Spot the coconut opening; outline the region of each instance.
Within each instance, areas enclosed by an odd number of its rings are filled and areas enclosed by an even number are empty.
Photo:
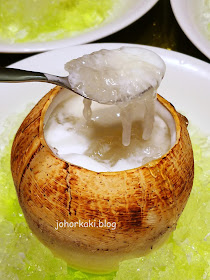
[[[44,121],[44,136],[49,147],[56,156],[72,164],[97,172],[109,172],[120,171],[135,168],[160,157],[169,151],[176,141],[176,131],[174,119],[170,113],[159,101],[155,100],[155,108],[154,125],[151,137],[147,140],[142,140],[145,110],[145,106],[133,103],[131,108],[126,108],[132,124],[130,145],[126,147],[122,145],[122,122],[121,124],[122,111],[116,105],[105,105],[92,102],[92,118],[88,110],[91,104],[86,101],[86,112],[82,112],[83,104],[83,99],[70,91],[62,89],[53,100],[46,113]],[[89,118],[88,121],[84,118],[83,113]]]
[[[171,146],[171,137],[173,138],[170,128],[161,116],[164,115],[168,121],[169,117],[164,112],[159,115],[155,108],[157,99],[156,91],[165,73],[165,64],[161,58],[156,54],[148,49],[123,47],[119,49],[109,50],[102,50],[77,58],[66,63],[65,68],[69,73],[67,78],[71,88],[76,92],[85,97],[82,104],[82,100],[75,95],[71,95],[66,101],[58,103],[53,114],[51,119],[46,123],[46,140],[51,148],[57,156],[73,164],[78,165],[97,172],[120,171],[135,168],[141,166],[150,161],[158,158],[167,153]],[[89,98],[95,101],[93,105]],[[163,110],[158,107],[159,112]]]

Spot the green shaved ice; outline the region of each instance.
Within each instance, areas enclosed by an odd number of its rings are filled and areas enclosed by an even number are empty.
[[[0,37],[4,39],[8,39],[13,42],[40,41],[47,41],[55,39],[58,39],[73,35],[84,30],[101,24],[112,12],[114,4],[114,0],[17,0],[19,1],[11,0],[0,0]]]
[[[10,154],[12,139],[17,128],[21,121],[21,116],[12,129],[9,121],[0,138],[0,245],[0,280],[17,279],[26,280],[30,279],[59,280],[84,280],[88,279],[95,280],[142,280],[151,279],[172,280],[183,279],[185,280],[210,279],[210,269],[209,265],[210,259],[210,226],[209,222],[210,210],[210,139],[201,135],[199,131],[194,128],[190,128],[191,137],[193,145],[195,161],[195,177],[193,189],[185,209],[178,222],[177,228],[171,235],[168,241],[158,250],[144,257],[128,260],[120,263],[119,270],[115,273],[104,275],[94,275],[81,272],[68,267],[65,262],[54,257],[50,250],[40,243],[37,239],[31,232],[26,223],[18,202],[10,170]]]

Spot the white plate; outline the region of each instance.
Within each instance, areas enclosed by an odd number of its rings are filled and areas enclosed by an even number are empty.
[[[180,26],[186,35],[197,48],[205,55],[209,58],[210,58],[210,42],[206,36],[200,21],[201,5],[201,0],[169,0],[171,1],[171,5],[175,16]]]
[[[210,105],[210,65],[200,60],[175,52],[153,47],[143,46],[157,53],[164,59],[167,68],[165,76],[158,91],[161,95],[167,99],[193,123],[200,127],[205,132],[209,134],[210,130],[209,122],[210,118],[209,103]],[[12,65],[13,67],[30,70],[41,71],[61,75],[66,75],[64,68],[64,64],[68,61],[72,59],[103,48],[108,49],[118,48],[124,45],[136,47],[138,45],[124,44],[90,44],[60,49],[36,55],[23,60]],[[33,102],[34,104],[52,88],[52,85],[43,83],[26,83],[16,84],[0,83],[0,121],[12,114],[23,111],[27,104]]]
[[[24,53],[39,52],[61,48],[91,42],[102,38],[112,34],[124,28],[132,23],[141,17],[153,7],[159,0],[120,0],[117,6],[113,15],[100,25],[87,31],[85,31],[75,36],[64,39],[45,42],[21,43],[17,43],[11,44],[4,42],[0,40],[0,52],[7,53]]]

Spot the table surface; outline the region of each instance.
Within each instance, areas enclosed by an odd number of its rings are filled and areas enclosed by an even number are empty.
[[[179,26],[173,14],[170,4],[170,0],[159,0],[157,4],[145,15],[134,23],[122,30],[110,36],[104,38],[93,43],[102,43],[107,42],[118,43],[127,43],[140,44],[159,47],[180,52],[194,57],[204,61],[209,62],[209,59],[198,50],[191,42],[187,37]],[[0,66],[6,66],[35,54],[6,54],[0,53]]]

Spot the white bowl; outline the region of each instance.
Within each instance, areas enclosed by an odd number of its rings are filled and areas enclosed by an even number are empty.
[[[209,58],[210,58],[210,41],[205,34],[200,21],[201,5],[201,0],[170,0],[173,11],[178,23],[186,35],[195,46],[205,55]]]
[[[210,128],[209,124],[210,114],[209,108],[210,100],[210,94],[209,90],[210,86],[210,64],[183,54],[159,48],[139,45],[153,51],[160,55],[166,64],[166,74],[157,92],[171,102],[175,106],[177,110],[186,115],[189,120],[200,128],[203,132],[210,133]],[[114,49],[123,46],[133,46],[137,47],[138,45],[126,44],[110,44],[104,43],[102,44],[91,44],[69,47],[57,50],[47,52],[32,56],[16,63],[10,66],[16,68],[25,69],[60,75],[65,75],[69,74],[64,69],[64,65],[67,61],[92,52],[102,49]],[[21,83],[17,84],[11,83],[0,83],[0,130],[2,124],[7,117],[23,111],[26,107],[31,107],[54,86],[49,84],[36,82],[37,83]]]
[[[57,40],[45,42],[10,43],[0,40],[0,52],[7,53],[26,53],[39,52],[61,48],[91,42],[102,38],[112,34],[124,28],[132,23],[141,17],[153,7],[158,0],[119,0],[119,7],[115,8],[116,12],[102,24],[96,27],[83,32],[77,35],[68,38]]]

